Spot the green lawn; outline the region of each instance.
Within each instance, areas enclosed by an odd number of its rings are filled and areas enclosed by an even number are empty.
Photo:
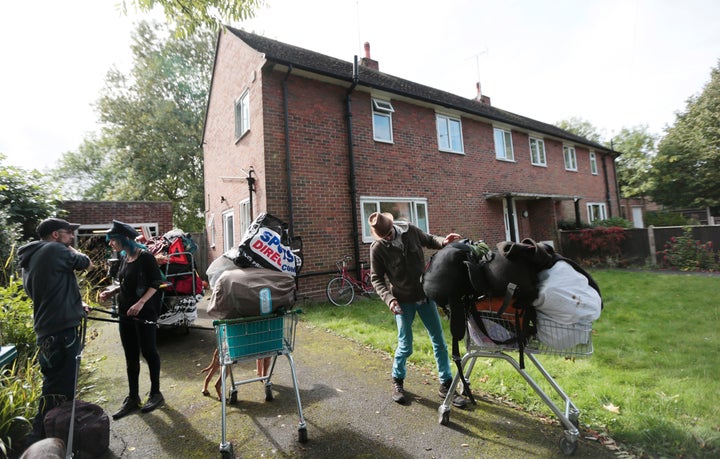
[[[717,407],[720,391],[720,302],[717,297],[720,287],[720,276],[711,276],[606,270],[596,270],[592,272],[602,290],[605,308],[601,317],[594,325],[594,354],[589,358],[568,359],[542,354],[537,357],[581,411],[580,422],[583,427],[607,433],[616,441],[636,451],[647,452],[654,456],[720,457],[720,411]],[[394,351],[396,336],[394,321],[382,302],[363,299],[343,308],[322,304],[305,308],[304,321],[389,353]],[[470,382],[474,392],[488,393],[537,413],[552,416],[551,412],[525,381],[509,364],[498,359],[478,359]],[[433,371],[434,365],[430,343],[418,319],[415,325],[415,352],[409,361]],[[527,361],[529,371],[539,382],[543,380]],[[444,319],[448,343],[451,336]],[[546,393],[551,394],[550,388],[541,384]]]

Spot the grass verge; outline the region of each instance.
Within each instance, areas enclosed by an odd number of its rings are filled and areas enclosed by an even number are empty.
[[[685,274],[597,270],[592,272],[602,290],[605,307],[601,317],[594,325],[594,355],[588,359],[570,359],[542,354],[537,358],[581,411],[580,424],[585,428],[604,432],[640,455],[708,458],[720,455],[720,416],[716,404],[720,386],[720,307],[715,294],[720,286],[720,277]],[[320,304],[305,308],[304,321],[384,352],[393,353],[396,343],[395,322],[383,302],[364,299],[346,307]],[[541,415],[554,417],[551,411],[514,368],[498,359],[477,359],[470,382],[472,388]],[[432,370],[435,366],[430,343],[420,319],[414,323],[415,347],[409,362]],[[549,396],[552,390],[527,362],[528,370]],[[447,320],[443,320],[447,342],[450,337]]]

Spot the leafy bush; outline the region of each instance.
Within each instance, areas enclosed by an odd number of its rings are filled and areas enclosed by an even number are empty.
[[[0,452],[7,458],[10,451],[18,452],[18,443],[31,428],[31,421],[37,412],[42,388],[42,375],[34,357],[21,362],[17,358],[11,367],[3,368],[0,374]]]
[[[563,230],[574,230],[586,228],[590,228],[590,225],[587,224],[583,222],[581,222],[579,228],[577,225],[575,221],[576,220],[562,220],[557,223],[558,229]]]
[[[647,211],[644,216],[644,221],[647,226],[681,226],[689,224],[688,220],[679,212],[655,211]]]
[[[33,309],[32,302],[24,290],[21,281],[12,276],[7,285],[0,288],[0,342],[5,343],[11,343],[15,345],[18,352],[18,361],[23,362],[35,353],[36,347],[35,341],[36,337],[33,327]]]
[[[716,271],[719,269],[718,258],[711,241],[703,243],[693,238],[692,227],[683,227],[683,236],[673,237],[664,245],[664,249],[661,253],[664,267],[685,271]]]
[[[619,217],[613,217],[613,218],[602,220],[595,222],[595,226],[610,227],[617,227],[624,228],[628,229],[633,228],[633,224],[629,220]]]
[[[585,252],[590,254],[589,258],[582,261],[589,266],[607,265],[617,265],[621,257],[621,243],[626,237],[624,228],[618,227],[610,227],[598,226],[596,227],[582,230],[576,233],[569,235],[570,240],[576,242],[580,243]]]

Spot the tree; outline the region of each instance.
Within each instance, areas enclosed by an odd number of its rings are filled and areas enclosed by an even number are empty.
[[[718,184],[718,171],[720,171],[720,60],[718,66],[712,70],[710,82],[706,85],[700,95],[690,98],[687,102],[685,111],[677,114],[675,124],[667,130],[667,134],[658,144],[658,153],[652,164],[652,174],[654,185],[651,195],[656,202],[675,208],[716,206],[720,204],[720,188]]]
[[[649,133],[647,125],[631,128],[622,128],[618,135],[613,138],[611,147],[622,154],[616,160],[618,180],[622,196],[642,198],[648,195],[653,183],[650,176],[652,159],[655,153],[656,136]]]
[[[168,22],[175,25],[178,36],[186,37],[192,35],[202,28],[217,31],[227,22],[244,20],[253,17],[255,10],[264,4],[264,0],[186,0],[182,1],[172,0],[130,0],[131,4],[142,11],[149,12],[156,6],[161,6]],[[127,0],[123,0],[121,5],[123,12],[127,13]]]
[[[0,153],[0,286],[6,282],[9,269],[6,263],[11,257],[13,248],[23,242],[37,237],[36,228],[40,221],[51,216],[58,216],[58,191],[55,185],[45,176],[36,170],[28,171],[17,167],[4,165],[5,155]]]
[[[102,125],[101,134],[87,137],[77,151],[64,154],[56,173],[73,192],[86,199],[131,200],[163,200],[173,202],[174,224],[186,231],[199,231],[203,226],[204,195],[203,191],[202,132],[214,50],[214,34],[206,30],[182,40],[159,25],[143,22],[138,25],[133,38],[134,65],[128,76],[113,68],[107,74],[105,87],[97,105]]]
[[[567,131],[597,143],[600,143],[601,136],[596,127],[588,121],[578,117],[572,117],[567,120],[562,120],[556,123],[556,126]]]

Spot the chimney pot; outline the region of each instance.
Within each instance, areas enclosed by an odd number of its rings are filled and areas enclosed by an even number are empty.
[[[369,42],[365,42],[364,45],[365,57],[369,59],[371,58],[370,51],[370,46]]]
[[[370,46],[369,42],[364,43],[365,56],[361,60],[360,65],[369,68],[379,71],[379,63],[370,57]]]

